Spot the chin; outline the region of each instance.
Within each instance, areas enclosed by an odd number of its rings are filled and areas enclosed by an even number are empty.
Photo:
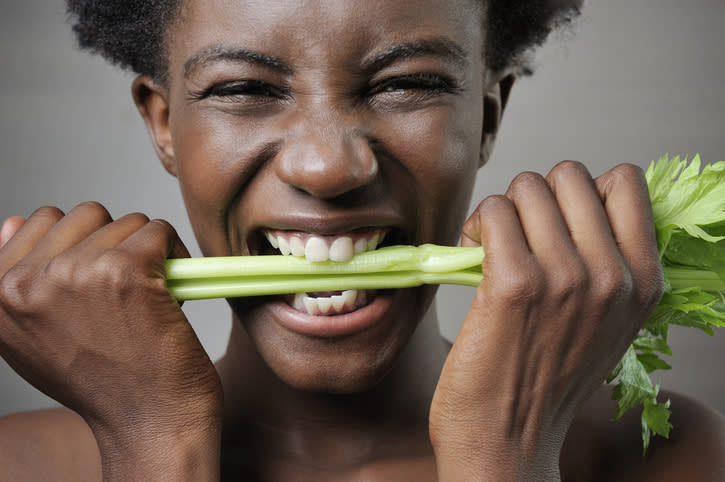
[[[254,309],[241,300],[230,302],[238,320],[244,327],[251,342],[269,370],[287,386],[302,391],[331,394],[352,394],[370,390],[386,377],[393,367],[410,340],[428,304],[422,301],[433,296],[428,288],[414,288],[379,292],[373,301],[359,309],[360,313],[350,313],[337,320],[333,317],[299,315],[284,299],[270,299],[258,302]]]
[[[323,394],[342,395],[365,392],[375,387],[389,372],[398,356],[393,353],[387,356],[381,356],[376,359],[364,355],[358,356],[352,356],[345,354],[322,361],[306,357],[300,361],[296,356],[282,362],[276,359],[265,360],[270,368],[284,384],[294,389],[303,391]]]

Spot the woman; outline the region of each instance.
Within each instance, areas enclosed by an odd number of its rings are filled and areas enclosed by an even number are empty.
[[[713,480],[722,475],[723,419],[692,402],[678,397],[672,438],[654,442],[647,459],[640,456],[637,416],[612,425],[609,395],[598,389],[660,297],[663,284],[642,172],[625,164],[593,180],[580,163],[560,163],[546,178],[528,173],[517,177],[505,195],[487,198],[464,224],[475,173],[487,160],[525,48],[543,39],[549,25],[578,8],[574,5],[482,4],[476,0],[337,2],[233,2],[188,0],[114,9],[108,2],[70,2],[82,43],[139,72],[132,91],[163,165],[178,179],[199,244],[206,256],[274,253],[280,243],[301,246],[308,256],[330,257],[334,245],[381,244],[455,244],[462,230],[463,245],[484,245],[486,281],[482,282],[453,348],[441,340],[430,306],[434,288],[356,292],[348,304],[321,315],[330,293],[230,300],[235,320],[226,356],[213,366],[163,282],[163,259],[188,255],[171,226],[136,213],[113,221],[100,204],[82,204],[67,214],[45,207],[27,219],[6,220],[0,233],[0,326],[2,355],[22,376],[72,410],[23,414],[2,420],[3,469],[27,479],[84,479],[219,478],[313,480],[507,480],[664,478]],[[119,18],[132,15],[134,30]]]

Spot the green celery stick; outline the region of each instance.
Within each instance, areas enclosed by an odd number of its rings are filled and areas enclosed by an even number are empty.
[[[396,271],[380,273],[362,273],[346,275],[314,276],[307,275],[257,276],[233,277],[209,279],[200,284],[197,280],[172,280],[168,282],[168,289],[175,298],[186,300],[279,294],[303,292],[330,291],[337,291],[353,289],[374,289],[415,287],[425,284],[452,284],[478,286],[483,276],[479,273],[462,270],[449,273],[425,273],[417,271]]]
[[[484,253],[481,247],[463,248],[427,244],[418,247],[410,246],[393,246],[358,254],[347,262],[310,262],[301,257],[285,256],[259,256],[181,259],[167,260],[167,286],[172,295],[179,300],[248,296],[319,291],[332,291],[350,289],[378,289],[412,287],[424,284],[457,284],[477,286],[482,278],[481,269]]]
[[[311,262],[301,257],[276,255],[270,256],[251,256],[198,258],[166,260],[167,280],[280,275],[319,275],[367,273],[397,271],[420,271],[428,273],[442,273],[456,271],[476,266],[480,266],[483,260],[483,252],[481,248],[463,248],[427,244],[416,247],[412,246],[391,246],[355,255],[349,262]]]
[[[425,284],[450,284],[477,286],[483,278],[481,267],[484,255],[482,247],[468,248],[427,245],[419,246],[393,246],[356,255],[348,262],[310,262],[301,257],[285,256],[259,256],[177,259],[167,261],[167,288],[177,300],[191,300],[320,291],[331,291],[351,289],[383,289],[413,287]],[[695,287],[711,291],[725,291],[725,282],[710,270],[676,267],[663,267],[672,289],[685,289]]]

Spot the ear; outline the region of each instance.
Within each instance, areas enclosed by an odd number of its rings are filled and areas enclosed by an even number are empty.
[[[136,105],[147,126],[154,147],[159,158],[168,172],[174,176],[177,175],[176,163],[169,124],[169,112],[168,91],[160,86],[150,77],[146,75],[141,75],[134,80],[132,87],[132,93]]]
[[[507,104],[515,79],[514,75],[510,73],[501,77],[497,80],[489,85],[484,95],[483,104],[483,123],[479,167],[482,167],[490,157],[502,119],[503,113]]]

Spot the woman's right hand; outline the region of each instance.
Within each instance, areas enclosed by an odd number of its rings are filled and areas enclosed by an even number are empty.
[[[0,354],[15,371],[40,390],[81,415],[93,430],[102,454],[104,477],[140,477],[163,466],[165,475],[174,479],[174,465],[177,477],[215,478],[218,465],[220,418],[223,394],[218,374],[176,301],[165,288],[165,258],[190,256],[170,224],[134,213],[113,221],[106,209],[96,203],[83,203],[64,216],[60,209],[41,208],[26,220],[9,217],[0,230]]]

